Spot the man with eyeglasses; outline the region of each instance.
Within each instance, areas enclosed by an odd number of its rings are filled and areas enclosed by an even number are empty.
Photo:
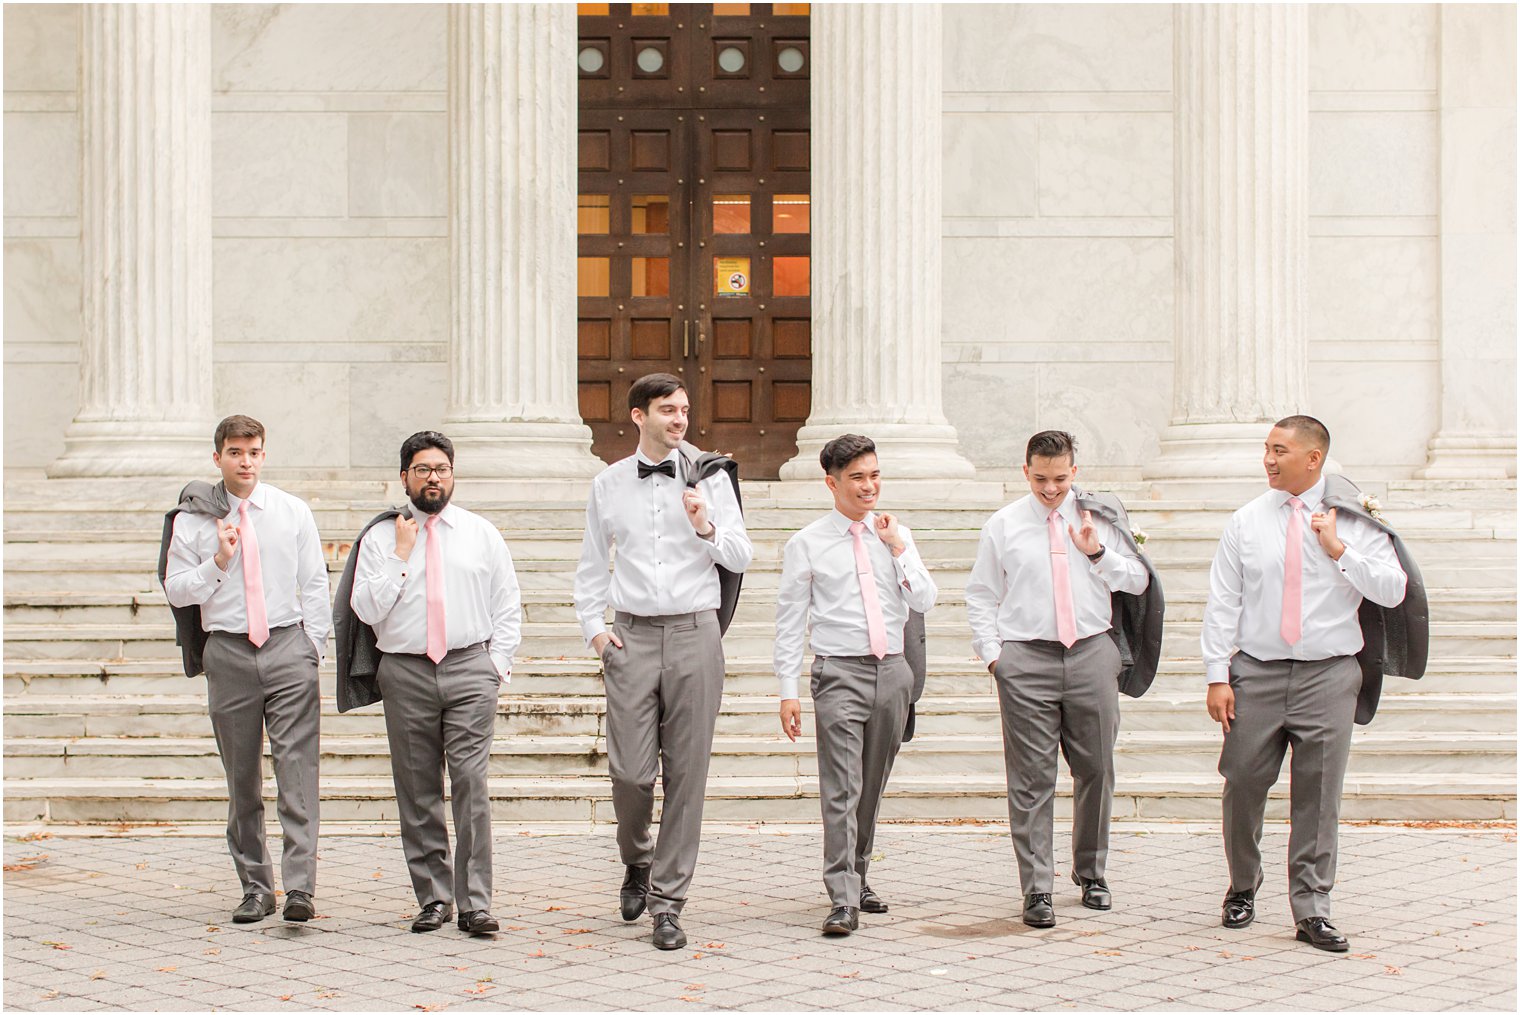
[[[353,617],[373,631],[373,648],[379,652],[372,696],[358,701],[362,704],[383,697],[404,854],[420,909],[410,929],[415,933],[435,931],[449,920],[457,904],[459,929],[474,936],[496,932],[500,926],[489,910],[492,891],[491,809],[488,774],[499,690],[510,677],[511,658],[520,641],[521,597],[510,553],[493,523],[450,502],[454,488],[452,443],[442,433],[422,431],[406,439],[400,453],[401,475],[410,503],[375,519],[360,537],[352,556],[357,558],[339,585],[339,603],[351,603]],[[339,615],[340,682],[349,680],[355,642],[351,618]],[[445,763],[448,769],[456,840],[452,870],[443,801]],[[346,692],[340,685],[340,708]]]

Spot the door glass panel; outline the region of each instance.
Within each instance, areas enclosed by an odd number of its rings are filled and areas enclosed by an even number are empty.
[[[588,46],[581,49],[578,58],[578,65],[582,73],[589,74],[595,74],[602,70],[605,65],[605,55],[599,47]]]
[[[746,193],[736,195],[713,195],[713,232],[717,234],[742,234],[751,232],[751,199]]]
[[[631,295],[635,297],[668,297],[670,292],[669,267],[669,259],[661,257],[657,258],[634,257],[632,261],[632,284]]]
[[[610,218],[609,195],[581,194],[579,198],[578,217],[578,234],[608,234],[610,227]]]
[[[579,257],[578,262],[578,297],[608,297],[610,293],[610,259],[606,257]]]
[[[636,62],[640,70],[647,74],[654,74],[661,70],[665,62],[664,54],[657,48],[653,46],[646,46],[638,50],[636,57]]]
[[[743,70],[746,62],[746,56],[743,50],[736,46],[724,46],[717,55],[717,62],[720,69],[725,73],[734,74]]]
[[[670,228],[669,196],[663,195],[634,195],[631,199],[631,232],[637,234],[667,234]]]
[[[776,194],[773,200],[773,215],[772,232],[777,233],[810,233],[810,194]]]
[[[779,50],[776,58],[778,67],[783,73],[794,74],[802,70],[805,64],[805,57],[801,49],[795,46],[788,46]]]
[[[772,292],[776,296],[810,296],[809,272],[810,268],[810,257],[805,256],[774,257],[773,280]]]

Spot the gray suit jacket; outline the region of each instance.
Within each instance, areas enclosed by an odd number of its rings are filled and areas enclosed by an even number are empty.
[[[1326,475],[1323,504],[1365,520],[1389,536],[1400,564],[1407,577],[1405,597],[1396,607],[1383,607],[1365,598],[1358,613],[1365,645],[1356,657],[1362,672],[1362,683],[1354,722],[1363,725],[1369,724],[1377,711],[1384,674],[1418,679],[1424,675],[1428,658],[1429,624],[1428,600],[1421,573],[1408,548],[1393,530],[1362,507],[1360,490],[1352,481],[1341,475]]]
[[[1131,526],[1122,502],[1115,495],[1074,490],[1077,508],[1082,511],[1090,511],[1114,527],[1128,550],[1138,558],[1150,576],[1146,590],[1137,595],[1111,591],[1111,636],[1119,649],[1122,664],[1119,680],[1120,692],[1138,698],[1150,688],[1157,671],[1161,650],[1165,608],[1164,593],[1156,570],[1133,538]]]
[[[372,627],[359,620],[352,607],[351,598],[360,546],[366,534],[376,525],[401,515],[412,518],[412,506],[408,503],[399,508],[386,509],[367,523],[356,539],[351,549],[338,585],[333,610],[336,651],[336,696],[339,713],[380,701],[382,697],[376,677],[382,653],[377,649],[377,638]]]
[[[168,558],[175,518],[181,511],[223,518],[230,512],[230,503],[224,482],[219,481],[215,485],[201,481],[191,481],[182,489],[176,506],[166,513],[163,528],[157,573],[161,588],[165,584]],[[200,606],[176,607],[170,606],[176,629],[176,644],[181,647],[185,676],[192,678],[204,670],[202,657],[207,635],[201,624]]]

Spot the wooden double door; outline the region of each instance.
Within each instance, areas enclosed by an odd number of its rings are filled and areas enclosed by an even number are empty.
[[[796,451],[795,437],[810,409],[810,155],[806,5],[582,5],[580,19],[579,225],[578,334],[580,412],[593,432],[595,453],[609,462],[630,454],[637,438],[626,409],[628,388],[643,374],[665,371],[683,378],[692,402],[691,440],[702,448],[734,454],[745,478],[771,478]]]

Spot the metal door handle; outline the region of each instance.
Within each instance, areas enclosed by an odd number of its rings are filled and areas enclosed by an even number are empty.
[[[688,319],[683,322],[683,358],[689,358],[690,354],[689,333],[689,327],[690,321]]]

